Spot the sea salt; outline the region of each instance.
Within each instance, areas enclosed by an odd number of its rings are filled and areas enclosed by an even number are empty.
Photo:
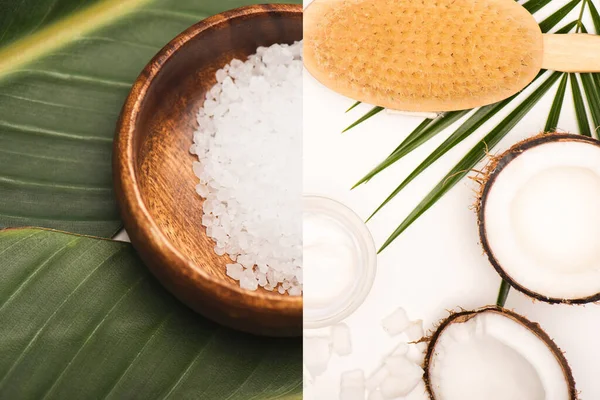
[[[190,152],[198,156],[198,162],[193,163],[193,171],[200,181],[196,188],[197,193],[204,198],[202,225],[206,227],[206,232],[215,242],[214,252],[218,255],[228,254],[235,263],[227,265],[227,275],[238,281],[242,288],[252,290],[262,287],[267,290],[297,296],[302,294],[302,141],[302,41],[292,45],[276,44],[267,48],[261,47],[245,61],[235,60],[216,72],[217,83],[207,92],[205,101],[197,116],[198,126]]]

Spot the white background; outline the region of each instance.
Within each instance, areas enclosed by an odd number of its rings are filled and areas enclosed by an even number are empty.
[[[405,308],[412,319],[423,319],[427,330],[449,313],[445,310],[461,307],[469,309],[495,303],[500,283],[499,277],[482,253],[479,243],[475,213],[469,208],[474,202],[476,185],[468,180],[463,180],[384,251],[378,258],[378,271],[372,291],[363,305],[345,321],[351,329],[354,346],[354,354],[343,358],[333,356],[328,369],[305,393],[306,400],[333,400],[338,398],[340,372],[356,368],[363,368],[368,374],[394,342],[381,329],[380,320],[398,306]],[[365,219],[412,170],[449,135],[452,128],[439,135],[365,185],[352,191],[348,190],[354,183],[389,154],[422,120],[418,118],[394,115],[383,112],[344,134],[339,132],[370,109],[370,105],[362,105],[347,114],[343,113],[354,101],[331,92],[305,73],[304,88],[304,178],[305,192],[326,195],[344,203]],[[600,399],[600,380],[598,364],[600,360],[600,305],[575,306],[549,305],[531,300],[512,289],[506,306],[539,323],[565,352],[583,400]],[[378,248],[428,192],[464,155],[478,140],[510,112],[509,107],[481,128],[477,133],[455,148],[403,191],[368,224]],[[493,152],[504,150],[516,141],[538,133],[543,129],[557,85],[547,95]],[[569,88],[564,104],[559,130],[578,132]],[[552,5],[538,13],[539,21],[568,1],[554,0]],[[578,6],[559,28],[578,17]],[[410,399],[424,399],[422,392],[416,391]],[[586,24],[591,30],[592,23],[586,20]]]

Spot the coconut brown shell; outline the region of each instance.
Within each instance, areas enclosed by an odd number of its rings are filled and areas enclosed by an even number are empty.
[[[546,344],[554,355],[562,370],[569,389],[569,400],[577,400],[578,398],[572,371],[562,351],[543,329],[537,324],[514,312],[498,306],[488,306],[471,311],[462,311],[452,314],[447,318],[441,322],[437,329],[430,338],[425,358],[424,367],[424,380],[427,392],[431,400],[437,400],[434,394],[430,379],[430,372],[431,364],[435,351],[436,343],[446,328],[455,323],[463,323],[468,321],[479,314],[488,312],[500,314],[514,321],[528,329],[537,337]]]
[[[600,300],[600,293],[588,297],[571,299],[554,298],[542,295],[519,284],[504,270],[499,262],[494,255],[487,237],[485,218],[485,211],[488,195],[496,180],[499,175],[507,165],[526,151],[540,145],[551,142],[582,142],[600,146],[600,141],[586,136],[562,133],[549,133],[539,135],[525,140],[518,143],[499,156],[493,157],[490,163],[485,169],[481,190],[476,208],[478,220],[480,241],[484,251],[487,255],[490,262],[502,278],[514,288],[528,296],[538,300],[553,304],[583,304]]]

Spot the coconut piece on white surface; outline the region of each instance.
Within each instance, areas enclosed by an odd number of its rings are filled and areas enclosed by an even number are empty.
[[[340,381],[340,400],[364,400],[365,396],[365,380],[364,371],[360,369],[356,369],[354,370],[346,371],[341,374]]]
[[[416,320],[410,322],[406,328],[405,333],[409,341],[413,342],[421,340],[424,336],[424,329],[422,320]]]
[[[364,386],[362,387],[341,388],[340,393],[339,399],[342,400],[364,400],[365,398],[365,390]]]
[[[435,400],[497,400],[516,399],[539,400],[575,400],[577,396],[573,378],[564,355],[539,326],[514,313],[495,307],[488,307],[477,311],[454,314],[441,324],[431,343],[430,356],[425,367],[428,372],[427,379]]]
[[[303,362],[303,388],[305,388],[313,384],[313,379],[310,373],[305,364]]]
[[[381,366],[375,370],[369,377],[366,382],[366,387],[368,391],[373,391],[378,388],[385,379],[389,374],[388,370],[385,366]]]
[[[342,388],[351,387],[365,387],[365,378],[364,371],[360,369],[353,369],[355,370],[346,371],[341,374],[340,381],[340,385]]]
[[[380,386],[380,390],[385,400],[386,399],[395,399],[399,397],[403,397],[411,393],[413,389],[417,386],[421,378],[415,375],[401,378],[394,376],[390,375],[384,380]]]
[[[331,346],[329,338],[323,337],[307,337],[305,336],[303,340],[303,362],[313,378],[315,378],[326,371],[331,355]]]
[[[384,396],[383,395],[380,390],[375,390],[371,392],[368,397],[368,400],[385,400]]]
[[[392,313],[386,317],[382,321],[382,327],[390,336],[394,336],[399,334],[409,327],[410,321],[406,312],[404,309],[399,307]]]
[[[406,357],[404,356],[390,356],[385,359],[385,366],[391,375],[402,378],[403,377],[407,377],[418,376],[419,378],[423,376],[423,369],[418,365]]]
[[[408,343],[403,342],[399,342],[398,344],[394,346],[391,350],[384,354],[384,359],[387,357],[394,355],[405,355],[409,352],[410,346]]]
[[[340,356],[346,356],[352,353],[351,333],[349,327],[345,323],[341,323],[336,325],[331,328],[331,337],[333,352]]]
[[[600,166],[600,145],[598,141],[581,135],[549,134],[535,137],[517,144],[502,155],[494,159],[488,168],[477,209],[479,222],[481,243],[491,262],[515,288],[541,301],[579,303],[593,302],[600,298]]]

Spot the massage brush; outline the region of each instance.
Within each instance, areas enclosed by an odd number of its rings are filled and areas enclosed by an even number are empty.
[[[570,72],[600,72],[600,36],[584,34],[543,34],[531,14],[514,0],[315,0],[304,11],[304,63],[309,72],[319,81],[336,92],[360,101],[392,109],[417,112],[463,110],[498,102],[518,92],[528,85],[542,69]]]

